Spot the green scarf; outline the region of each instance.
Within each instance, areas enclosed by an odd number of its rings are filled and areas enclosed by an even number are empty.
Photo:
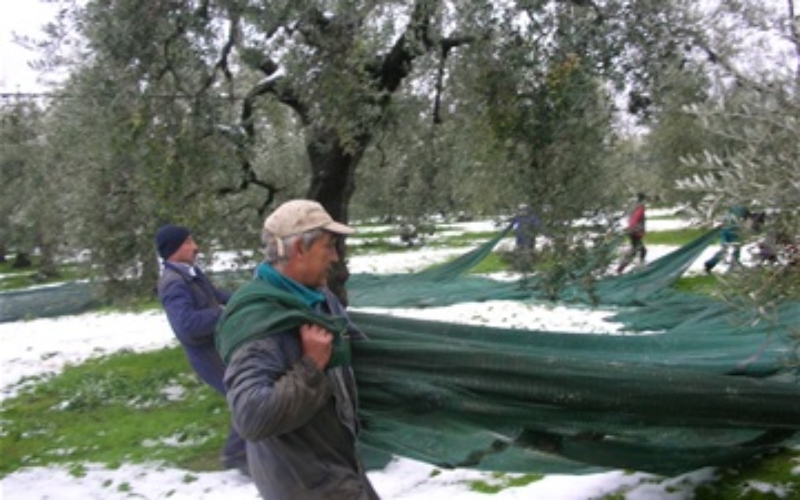
[[[258,279],[264,280],[279,288],[291,293],[295,295],[310,307],[314,307],[317,304],[325,300],[324,294],[318,291],[309,288],[279,273],[269,263],[261,263],[257,268],[256,274]]]
[[[329,316],[315,311],[307,301],[308,296],[301,296],[276,285],[269,279],[263,279],[259,277],[242,286],[234,293],[217,323],[215,339],[217,349],[226,365],[237,348],[249,341],[298,328],[304,324],[318,324],[334,334],[332,357],[326,368],[350,364],[350,348],[345,318]]]

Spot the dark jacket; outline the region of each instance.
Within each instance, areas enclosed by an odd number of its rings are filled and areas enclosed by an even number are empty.
[[[529,213],[522,213],[514,216],[511,221],[511,226],[515,233],[515,242],[518,249],[526,248],[531,250],[535,245],[535,241],[538,233],[542,232],[542,222],[535,214]]]
[[[217,321],[231,294],[215,288],[204,273],[196,267],[194,277],[183,267],[165,261],[158,285],[158,295],[173,331],[183,347],[190,364],[203,381],[224,395],[223,379],[225,367],[215,347],[214,330]]]
[[[378,498],[366,475],[355,450],[355,442],[359,427],[357,416],[357,396],[354,374],[348,363],[341,363],[321,371],[311,360],[303,357],[297,328],[293,327],[249,337],[232,352],[225,378],[228,400],[236,429],[246,439],[250,473],[262,497],[271,500],[337,500],[373,500]],[[344,318],[347,314],[332,294],[326,292],[326,302],[320,306],[320,313]],[[233,307],[221,322],[218,332],[224,334],[232,324],[247,327],[237,313],[240,309]],[[363,338],[362,334],[350,323],[345,340]],[[232,304],[236,304],[241,288],[233,297]],[[270,306],[261,301],[261,310],[268,310]]]

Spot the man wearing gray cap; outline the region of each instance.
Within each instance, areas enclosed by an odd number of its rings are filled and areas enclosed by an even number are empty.
[[[293,200],[280,205],[265,221],[262,237],[265,247],[265,260],[257,268],[254,279],[235,292],[217,326],[216,345],[227,366],[224,380],[235,427],[246,440],[250,472],[261,496],[266,499],[329,499],[372,500],[378,498],[356,453],[355,444],[359,428],[355,377],[350,364],[350,341],[365,339],[364,334],[349,320],[343,306],[326,287],[330,266],[339,260],[335,238],[354,233],[353,228],[334,221],[319,203],[308,200]]]

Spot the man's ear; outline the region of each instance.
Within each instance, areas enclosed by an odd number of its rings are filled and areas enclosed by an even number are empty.
[[[303,239],[301,238],[296,238],[292,244],[292,250],[293,254],[300,256],[304,254],[306,249],[305,248],[303,244]]]

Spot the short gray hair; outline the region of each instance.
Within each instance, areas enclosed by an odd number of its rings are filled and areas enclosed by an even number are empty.
[[[269,230],[262,230],[262,241],[264,244],[264,250],[265,262],[273,265],[290,260],[290,256],[288,251],[298,239],[301,239],[304,248],[309,248],[317,239],[323,235],[325,231],[321,229],[313,229],[302,233],[282,238],[273,235]]]

